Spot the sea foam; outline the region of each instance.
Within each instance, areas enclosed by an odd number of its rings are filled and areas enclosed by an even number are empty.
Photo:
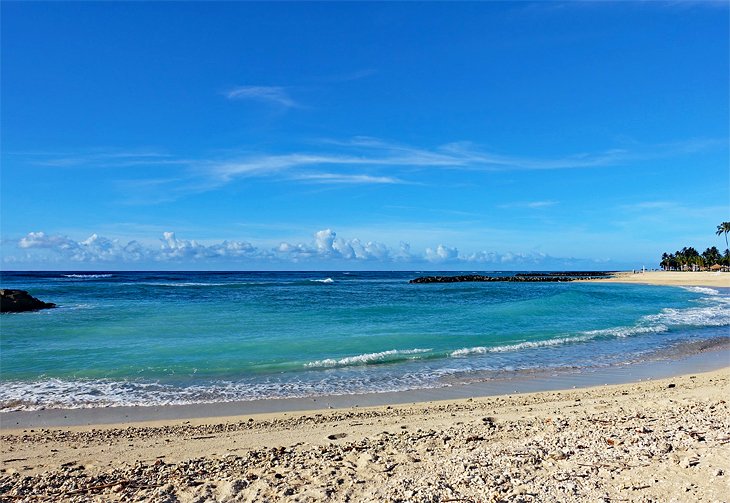
[[[500,353],[516,351],[533,348],[547,347],[580,342],[584,342],[593,338],[595,336],[587,335],[582,336],[568,337],[537,341],[527,341],[514,344],[489,347],[481,346],[469,348],[464,348],[453,351],[449,354],[454,357],[462,357],[470,355],[493,353]]]
[[[705,294],[715,296],[720,295],[719,291],[715,289],[705,287],[689,286],[684,287],[680,287],[684,289],[691,292]]]
[[[109,278],[113,276],[113,274],[66,274],[62,277],[73,279],[94,279]]]
[[[428,353],[433,349],[418,349],[396,350],[391,350],[379,352],[362,354],[338,359],[324,359],[306,363],[304,367],[314,368],[319,367],[321,368],[371,364],[374,363],[381,363],[406,359],[414,359],[418,357],[413,355]]]

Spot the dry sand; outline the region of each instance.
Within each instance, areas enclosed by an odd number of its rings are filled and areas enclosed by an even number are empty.
[[[2,434],[2,471],[0,475],[0,500],[9,501],[460,501],[727,501],[730,494],[730,417],[727,401],[730,389],[730,367],[713,372],[631,384],[563,391],[370,408],[355,408],[302,413],[283,413],[229,418],[35,430],[4,430]]]
[[[649,271],[641,273],[640,271],[636,273],[628,272],[623,272],[617,273],[610,278],[590,280],[586,281],[599,282],[632,283],[674,286],[687,286],[730,287],[730,273],[726,272],[710,272],[706,271],[692,272],[666,271]]]

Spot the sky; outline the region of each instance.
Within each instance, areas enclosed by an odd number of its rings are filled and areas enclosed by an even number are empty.
[[[714,234],[718,224],[730,220],[729,103],[729,4],[725,2],[384,2],[264,3],[242,2],[5,2],[1,2],[0,147],[0,246],[2,270],[603,270],[657,267],[662,253],[688,246],[725,248],[724,238]]]

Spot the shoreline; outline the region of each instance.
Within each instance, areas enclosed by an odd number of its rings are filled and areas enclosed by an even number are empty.
[[[54,408],[38,410],[0,412],[0,433],[31,428],[46,428],[135,424],[151,422],[173,422],[183,420],[207,420],[224,421],[257,414],[309,413],[321,410],[376,407],[423,403],[434,403],[478,397],[490,397],[524,393],[530,393],[590,388],[595,386],[628,384],[645,380],[669,378],[691,372],[704,372],[730,367],[730,337],[720,337],[712,340],[687,343],[657,351],[645,360],[600,367],[570,368],[554,368],[541,370],[507,371],[477,375],[469,381],[438,387],[389,392],[340,395],[324,395],[312,397],[260,399],[260,400],[142,406],[93,407],[83,408]]]
[[[622,271],[613,274],[613,276],[605,278],[588,279],[584,280],[580,279],[575,281],[602,283],[644,284],[662,286],[686,286],[730,288],[730,273],[726,272],[693,271],[652,271],[638,272]]]
[[[162,501],[365,501],[432,501],[455,500],[488,501],[586,501],[624,499],[647,501],[726,501],[730,482],[726,461],[730,458],[730,411],[726,399],[730,394],[730,368],[619,385],[390,406],[257,415],[243,417],[112,425],[5,431],[1,432],[0,500],[110,501],[149,500]]]

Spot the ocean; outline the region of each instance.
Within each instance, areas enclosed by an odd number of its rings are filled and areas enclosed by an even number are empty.
[[[59,304],[57,309],[0,316],[0,410],[9,410],[201,403],[426,389],[490,379],[522,371],[608,367],[657,358],[662,351],[699,341],[727,338],[730,321],[730,291],[724,289],[650,286],[609,283],[481,283],[409,284],[408,280],[426,274],[408,272],[2,272],[2,288],[24,289],[42,300]]]

